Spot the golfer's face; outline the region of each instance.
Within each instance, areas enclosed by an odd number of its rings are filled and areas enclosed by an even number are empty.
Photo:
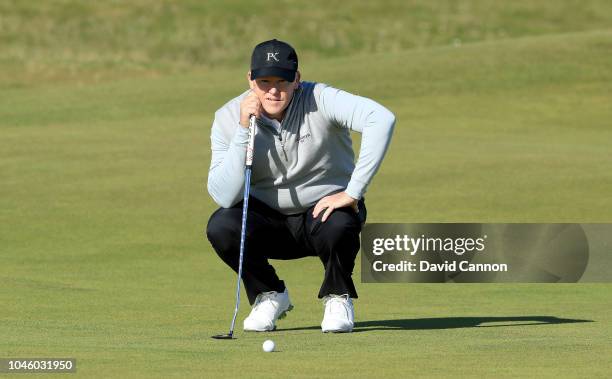
[[[291,101],[294,91],[298,84],[298,77],[296,74],[296,80],[293,82],[289,82],[282,78],[273,76],[261,77],[251,82],[251,87],[258,97],[261,102],[265,112],[269,117],[276,118],[282,118],[283,113]]]

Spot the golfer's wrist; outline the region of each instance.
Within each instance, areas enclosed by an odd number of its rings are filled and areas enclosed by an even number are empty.
[[[356,200],[362,199],[361,198],[363,194],[365,185],[364,184],[354,180],[351,180],[348,185],[344,192],[350,197]]]
[[[249,117],[248,117],[245,119],[241,118],[239,125],[243,128],[249,129]]]

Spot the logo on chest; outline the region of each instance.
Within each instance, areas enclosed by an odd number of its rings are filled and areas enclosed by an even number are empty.
[[[308,142],[311,138],[311,134],[309,133],[306,134],[300,137],[299,138],[297,142],[300,143]]]

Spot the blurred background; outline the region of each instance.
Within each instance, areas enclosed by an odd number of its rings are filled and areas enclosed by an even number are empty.
[[[314,0],[307,3],[287,0],[275,1],[194,1],[85,1],[63,0],[37,1],[2,0],[0,4],[1,84],[5,87],[24,86],[56,81],[93,81],[137,75],[141,76],[226,67],[247,67],[250,53],[254,45],[271,37],[288,40],[297,47],[305,67],[315,68],[324,58],[380,53],[394,54],[408,50],[460,45],[466,43],[506,40],[519,37],[551,35],[609,29],[612,22],[611,2],[603,0],[573,1],[522,1],[502,2],[475,0],[459,1],[360,1]]]
[[[209,132],[215,110],[247,88],[246,78],[253,46],[273,37],[291,43],[298,52],[303,79],[325,83],[377,100],[397,114],[396,130],[387,157],[366,194],[369,222],[612,222],[612,196],[612,2],[606,0],[494,1],[234,1],[154,1],[0,0],[0,351],[2,356],[74,356],[85,376],[229,376],[236,371],[269,378],[272,363],[279,376],[324,376],[352,372],[356,377],[469,375],[474,376],[544,376],[607,377],[612,325],[609,284],[555,285],[358,285],[357,333],[328,340],[318,330],[322,310],[315,297],[322,278],[321,264],[314,259],[274,264],[286,281],[296,308],[273,336],[285,359],[262,361],[260,336],[243,335],[232,345],[213,344],[208,336],[226,331],[233,307],[235,275],[217,258],[203,233],[209,216],[216,208],[205,187],[210,157]],[[480,319],[543,316],[596,322],[569,322],[544,326],[477,328]],[[250,310],[243,302],[239,320]],[[367,362],[390,362],[384,368]]]

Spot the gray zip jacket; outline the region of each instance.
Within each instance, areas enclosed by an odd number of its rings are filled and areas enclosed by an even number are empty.
[[[302,82],[297,89],[281,123],[263,118],[258,119],[251,179],[251,195],[276,210],[286,215],[304,212],[324,196],[343,191],[355,199],[360,199],[366,191],[368,185],[380,166],[390,142],[396,118],[388,109],[369,99],[351,94],[321,83]],[[211,134],[212,157],[208,178],[208,192],[219,206],[229,208],[242,200],[245,175],[244,169],[249,130],[240,125],[240,103],[249,92],[247,91],[227,103],[216,112]],[[362,132],[361,148],[358,160],[355,164],[350,131]]]

